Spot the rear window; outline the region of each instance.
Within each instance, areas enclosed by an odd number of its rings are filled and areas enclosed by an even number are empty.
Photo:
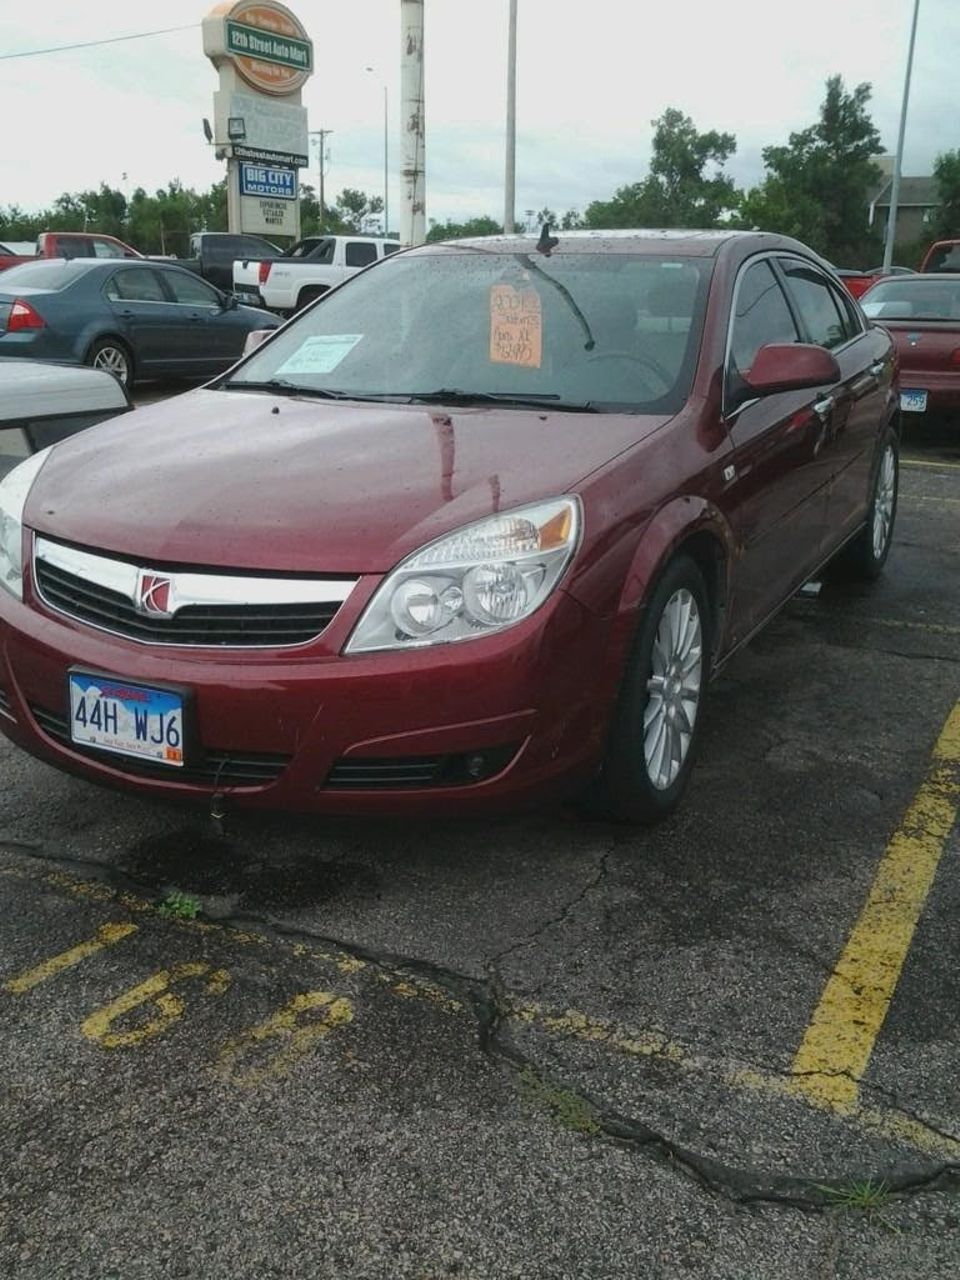
[[[71,284],[89,271],[92,264],[88,263],[53,260],[47,260],[23,264],[9,269],[0,275],[0,291],[4,292],[24,288],[58,291]]]
[[[946,281],[925,281],[916,277],[907,277],[882,282],[873,287],[861,301],[862,309],[869,318],[880,320],[907,319],[960,320],[960,278],[955,285]]]

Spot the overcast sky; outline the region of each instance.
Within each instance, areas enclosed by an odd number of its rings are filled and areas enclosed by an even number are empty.
[[[894,149],[913,0],[687,0],[683,3],[638,4],[636,0],[519,0],[517,210],[580,207],[645,174],[651,139],[650,121],[670,105],[683,109],[700,128],[732,131],[739,147],[727,169],[742,186],[762,177],[761,149],[814,122],[827,76],[840,72],[850,87],[866,79],[874,85],[873,115],[887,149]],[[166,0],[159,6],[138,0],[0,0],[0,54],[194,23],[194,29],[127,43],[0,62],[0,203],[42,208],[60,193],[105,183],[131,191],[139,184],[151,190],[175,177],[203,189],[223,175],[202,133],[202,117],[211,117],[217,74],[203,55],[199,23],[209,5],[193,0]],[[502,189],[507,0],[426,0],[427,217],[502,216]],[[289,0],[314,39],[316,72],[303,91],[311,129],[330,128],[328,194],[350,185],[380,195],[383,183],[383,83],[389,93],[391,167],[398,158],[399,0]],[[905,174],[927,174],[938,151],[960,147],[960,107],[955,90],[960,48],[960,4],[955,0],[922,0],[904,164]],[[391,178],[391,204],[398,209],[399,181]]]

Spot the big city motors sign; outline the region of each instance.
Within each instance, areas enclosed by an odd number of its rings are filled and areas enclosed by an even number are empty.
[[[313,71],[313,46],[302,23],[289,9],[273,0],[235,0],[217,6],[208,17],[217,20],[214,24],[204,23],[205,53],[215,61],[230,60],[244,81],[259,92],[277,96],[295,94]]]

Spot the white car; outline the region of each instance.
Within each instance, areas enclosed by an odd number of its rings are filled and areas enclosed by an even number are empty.
[[[302,256],[295,253],[270,260],[235,260],[233,271],[233,290],[241,302],[263,307],[282,315],[288,315],[300,310],[321,295],[359,271],[400,248],[400,241],[362,236],[325,236],[311,243],[311,250]]]

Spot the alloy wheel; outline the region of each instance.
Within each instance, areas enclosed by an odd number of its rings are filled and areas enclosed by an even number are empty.
[[[126,355],[120,348],[113,346],[103,346],[96,353],[93,359],[93,367],[110,373],[125,385],[128,380],[129,374],[129,363]]]
[[[689,751],[700,700],[703,669],[703,637],[699,606],[691,591],[684,586],[670,596],[661,615],[651,655],[651,673],[647,682],[648,698],[643,717],[644,756],[647,773],[652,785],[659,790],[667,790],[677,777]]]
[[[891,533],[894,509],[896,488],[896,458],[893,444],[888,444],[885,449],[878,473],[874,501],[872,538],[874,557],[878,560],[883,556]]]

